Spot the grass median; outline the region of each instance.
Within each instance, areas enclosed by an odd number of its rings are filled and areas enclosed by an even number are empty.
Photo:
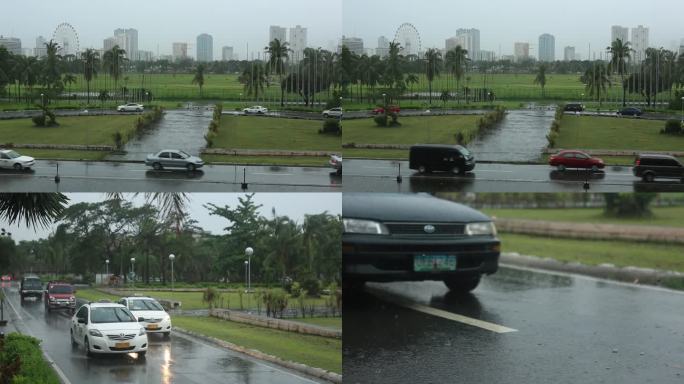
[[[30,119],[0,120],[0,137],[3,143],[26,144],[44,144],[81,145],[114,145],[113,133],[120,132],[126,137],[129,132],[134,132],[133,122],[139,117],[135,115],[117,115],[115,116],[90,116],[68,117],[56,117],[60,125],[56,127],[36,127]]]
[[[194,332],[213,337],[248,348],[253,349],[288,360],[342,374],[342,341],[338,339],[307,335],[221,320],[215,318],[175,316],[173,320],[175,325]]]

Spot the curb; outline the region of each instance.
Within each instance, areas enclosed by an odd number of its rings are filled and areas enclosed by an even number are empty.
[[[594,266],[575,262],[564,262],[553,259],[527,255],[522,255],[514,252],[512,253],[502,253],[500,257],[500,261],[502,265],[507,265],[539,269],[566,273],[583,275],[610,280],[641,285],[647,285],[660,286],[663,280],[669,278],[679,278],[684,279],[684,273],[643,268],[629,266],[625,267],[620,267],[610,264],[603,264]]]
[[[307,375],[313,377],[337,384],[342,384],[342,375],[319,368],[312,367],[299,363],[282,359],[278,357],[261,352],[257,350],[247,348],[228,342],[212,337],[186,330],[180,327],[174,326],[174,331],[179,332],[188,336],[197,338],[215,345],[245,354],[251,357],[269,362]]]

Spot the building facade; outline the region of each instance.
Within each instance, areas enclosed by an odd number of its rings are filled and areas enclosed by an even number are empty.
[[[462,47],[468,51],[468,57],[473,60],[477,60],[480,56],[480,31],[474,28],[466,29],[460,28],[462,29],[457,29],[455,37],[460,38],[463,43]]]
[[[529,59],[529,43],[521,42],[517,42],[515,43],[514,44],[514,53],[515,61],[519,62],[522,61]]]
[[[290,28],[289,33],[289,40],[288,42],[294,58],[296,60],[300,60],[303,58],[303,54],[304,50],[307,46],[308,42],[307,37],[307,28],[302,27],[298,24],[295,28]]]
[[[226,46],[222,47],[222,60],[225,61],[229,61],[234,60],[234,48],[230,46]]]
[[[646,57],[645,51],[649,46],[649,28],[639,25],[638,27],[632,28],[631,33],[631,47],[634,51],[633,54],[633,58],[638,62],[644,60]]]
[[[550,34],[546,33],[539,36],[539,61],[546,62],[551,62],[555,61],[555,37]]]
[[[115,30],[113,38],[118,46],[126,52],[125,56],[130,60],[139,60],[138,50],[138,31],[132,28],[126,29],[120,28]]]
[[[38,36],[36,39],[34,54],[37,58],[42,58],[47,56],[46,39],[42,36]]]
[[[343,36],[339,47],[337,52],[341,52],[342,46],[346,46],[351,52],[358,55],[362,55],[365,53],[363,40],[361,38],[353,37],[349,37]]]
[[[283,27],[277,26],[270,26],[269,31],[269,43],[277,39],[282,43],[286,42],[287,40],[287,29]]]
[[[611,27],[611,42],[613,42],[619,39],[624,43],[629,41],[629,30],[627,27],[617,26],[619,25],[615,25]]]
[[[576,60],[575,46],[568,46],[564,48],[564,61],[571,61]]]
[[[205,33],[198,36],[196,40],[196,48],[197,46],[196,54],[196,58],[198,62],[212,62],[214,58],[213,57],[213,37],[210,35]]]
[[[375,54],[382,58],[388,57],[389,53],[389,47],[390,41],[384,36],[380,36],[378,39],[378,44],[376,49]]]
[[[178,43],[173,43],[172,48],[172,55],[173,61],[177,61],[181,60],[186,59],[188,58],[187,51],[188,51],[188,47],[187,43],[183,43],[177,42]]]
[[[11,37],[4,37],[0,34],[0,46],[6,47],[7,51],[15,55],[23,55],[22,49],[21,40],[17,38]]]

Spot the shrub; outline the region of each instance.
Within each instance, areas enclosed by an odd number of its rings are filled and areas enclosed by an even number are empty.
[[[123,146],[123,134],[122,136],[121,132],[115,132],[112,136],[117,150],[122,148]]]
[[[337,119],[331,118],[333,119],[325,119],[324,123],[323,124],[323,128],[318,132],[321,133],[340,134],[341,132],[341,128],[339,120]]]
[[[390,115],[391,121],[389,124],[389,126],[399,126],[401,125],[398,120],[399,117],[397,113],[395,112],[391,112]]]
[[[262,297],[264,304],[266,307],[267,316],[278,317],[282,317],[282,314],[288,304],[288,300],[286,295],[283,291],[277,290],[268,290],[263,293]]]
[[[212,148],[214,144],[215,136],[216,138],[216,133],[210,131],[206,134],[204,136],[207,148]]]
[[[302,281],[301,286],[305,291],[307,291],[310,296],[312,296],[316,297],[320,295],[321,288],[319,280],[314,277],[311,276],[306,278]]]
[[[0,370],[2,373],[2,382],[21,383],[37,383],[56,384],[60,383],[58,377],[48,364],[43,358],[40,346],[40,340],[24,335],[17,333],[10,333],[5,339],[3,344],[0,347]]]
[[[558,133],[554,131],[552,131],[546,136],[548,143],[548,147],[550,148],[554,148],[556,144],[556,142],[558,138]]]
[[[673,119],[669,119],[671,120],[667,120],[666,125],[665,123],[664,133],[667,134],[677,135],[682,133],[682,124],[679,120]]]
[[[385,114],[380,114],[374,117],[374,121],[378,127],[387,127],[388,125],[388,116]]]
[[[299,283],[295,281],[291,284],[289,292],[291,296],[291,297],[295,298],[299,297],[302,293],[302,289]]]
[[[465,137],[463,133],[462,132],[458,132],[455,136],[457,144],[462,145],[466,144],[465,141]]]
[[[208,305],[209,309],[213,309],[221,299],[221,295],[219,291],[214,288],[210,287],[206,289],[205,289],[203,293],[203,296],[202,301]]]
[[[35,126],[44,127],[46,124],[46,117],[44,114],[40,114],[42,115],[32,117],[32,120]]]

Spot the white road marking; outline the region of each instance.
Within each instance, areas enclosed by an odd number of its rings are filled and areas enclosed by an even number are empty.
[[[457,314],[447,311],[424,305],[405,299],[400,298],[395,295],[373,288],[367,287],[366,291],[384,300],[392,303],[412,310],[453,321],[476,327],[500,334],[513,332],[517,332],[518,330],[510,328],[500,325],[469,317]]]
[[[285,174],[267,173],[251,173],[248,175],[252,175],[269,176],[295,176],[295,174]]]

